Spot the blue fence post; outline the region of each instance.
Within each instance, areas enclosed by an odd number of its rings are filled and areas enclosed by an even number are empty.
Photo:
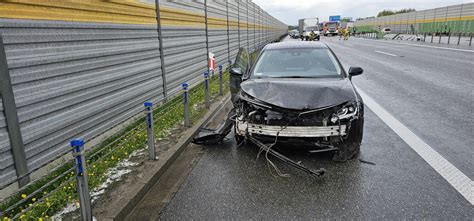
[[[86,168],[86,163],[84,155],[84,141],[81,139],[75,139],[70,142],[72,149],[72,154],[75,159],[76,167],[76,171],[77,191],[79,195],[80,206],[81,214],[81,220],[92,221],[91,202],[89,190],[88,185],[87,173]]]
[[[223,66],[221,65],[217,66],[219,67],[219,95],[223,95]]]
[[[154,139],[154,132],[153,109],[153,103],[151,102],[144,102],[146,116],[147,130],[147,137],[148,145],[149,159],[152,160],[156,160],[156,153]]]
[[[210,103],[209,86],[209,72],[204,72],[204,76],[205,92],[205,107],[209,109],[210,107]]]
[[[188,99],[188,85],[185,81],[182,85],[183,90],[184,106],[184,125],[185,127],[189,127],[191,126],[190,123],[189,106]]]

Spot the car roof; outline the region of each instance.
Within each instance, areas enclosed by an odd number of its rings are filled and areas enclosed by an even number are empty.
[[[287,41],[285,42],[281,42],[269,44],[265,46],[264,50],[274,50],[285,49],[304,48],[315,48],[324,49],[329,47],[324,43],[320,42],[308,41]]]

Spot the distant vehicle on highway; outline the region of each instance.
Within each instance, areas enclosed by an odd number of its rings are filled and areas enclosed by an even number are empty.
[[[311,41],[320,40],[320,34],[318,26],[308,26],[310,27],[306,27],[304,31],[302,36],[301,37],[302,40]]]
[[[289,36],[294,39],[296,39],[300,38],[300,34],[298,30],[293,30],[289,31]]]
[[[333,21],[329,21],[327,22],[323,22],[323,35],[326,36],[334,36],[339,34],[339,22]]]
[[[380,31],[384,34],[390,34],[391,33],[391,29],[389,28],[384,28]]]
[[[307,18],[305,19],[300,19],[299,22],[299,26],[300,38],[303,40],[307,40],[305,41],[311,40],[310,37],[310,33],[312,32],[316,35],[315,38],[317,40],[321,39],[320,38],[319,25],[319,18]]]
[[[248,61],[244,60],[249,56],[238,56],[234,66],[231,70],[231,84],[235,115],[235,138],[239,144],[245,139],[257,140],[263,143],[274,143],[305,144],[320,151],[334,151],[333,159],[337,161],[346,161],[358,155],[363,134],[364,114],[364,108],[363,101],[352,84],[351,77],[362,74],[362,68],[352,66],[347,74],[337,58],[327,45],[322,43],[298,42],[293,41],[270,44],[263,49],[253,67],[249,67]]]

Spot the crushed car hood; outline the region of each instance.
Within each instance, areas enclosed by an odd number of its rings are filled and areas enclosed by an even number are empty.
[[[288,109],[303,110],[317,109],[336,105],[344,103],[348,101],[353,101],[357,99],[351,82],[348,78],[342,78],[297,78],[293,79],[285,78],[265,78],[263,79],[250,79],[241,83],[241,90],[252,97],[269,104]]]

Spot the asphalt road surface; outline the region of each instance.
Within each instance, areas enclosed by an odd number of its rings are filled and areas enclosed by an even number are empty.
[[[474,215],[472,202],[474,170],[473,163],[473,123],[474,53],[469,48],[458,50],[416,46],[364,39],[352,39],[345,41],[334,38],[322,38],[337,55],[347,70],[350,65],[364,67],[364,74],[353,78],[354,83],[366,99],[366,112],[364,134],[360,158],[376,165],[364,163],[355,160],[345,163],[336,163],[331,161],[328,154],[309,154],[306,149],[290,150],[284,147],[278,147],[286,155],[311,168],[324,168],[328,171],[324,177],[315,179],[270,157],[284,173],[290,174],[290,178],[276,177],[269,170],[265,156],[256,159],[258,148],[249,144],[237,147],[230,134],[227,141],[221,145],[201,147],[191,145],[188,149],[197,151],[187,170],[172,172],[182,177],[166,201],[161,212],[146,210],[138,210],[141,218],[172,220],[271,219],[269,220],[321,218],[364,219],[421,219],[454,219],[471,220]],[[153,208],[154,194],[152,190],[137,207]]]

